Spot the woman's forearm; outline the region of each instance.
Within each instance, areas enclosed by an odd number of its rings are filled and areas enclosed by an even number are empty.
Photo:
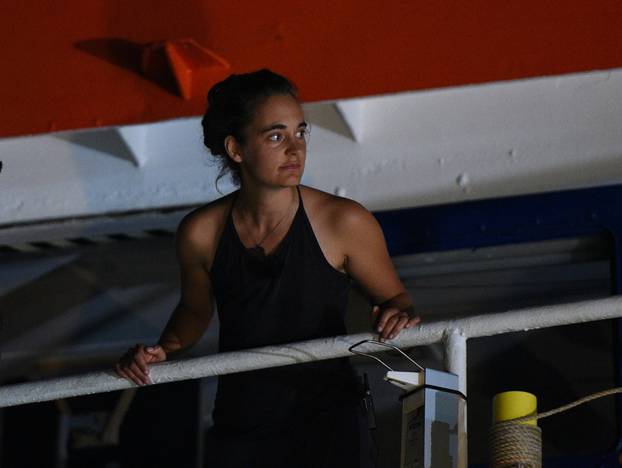
[[[211,313],[199,314],[185,307],[181,304],[178,304],[163,331],[158,343],[164,350],[168,356],[172,353],[179,353],[186,350],[199,341],[210,323]]]
[[[414,307],[413,302],[411,296],[407,292],[403,292],[384,302],[377,305],[382,309],[392,308],[396,308],[403,312],[407,312],[410,316],[414,316]]]

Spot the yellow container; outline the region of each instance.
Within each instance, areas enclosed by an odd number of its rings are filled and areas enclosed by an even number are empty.
[[[493,399],[493,422],[499,422],[530,415],[537,414],[537,400],[536,396],[530,393],[521,391],[507,391],[495,395]],[[528,420],[520,423],[522,424],[537,426],[537,420]]]

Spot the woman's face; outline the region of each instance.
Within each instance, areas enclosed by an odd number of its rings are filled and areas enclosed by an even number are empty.
[[[306,153],[307,124],[300,105],[296,99],[289,95],[276,95],[268,98],[257,107],[255,117],[245,131],[245,141],[243,145],[234,141],[232,158],[240,163],[243,183],[252,181],[273,187],[283,187],[299,185],[304,169]]]

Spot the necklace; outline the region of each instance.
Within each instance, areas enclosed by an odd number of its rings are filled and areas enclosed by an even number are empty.
[[[255,258],[261,260],[265,260],[266,256],[265,250],[262,245],[268,238],[271,234],[272,235],[285,219],[291,214],[292,208],[294,205],[292,204],[271,230],[270,230],[258,243],[249,228],[246,230],[251,237],[255,245],[247,249],[251,255]]]

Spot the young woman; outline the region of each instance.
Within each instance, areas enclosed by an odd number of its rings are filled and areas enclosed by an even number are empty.
[[[190,212],[180,223],[175,241],[181,270],[181,298],[156,346],[135,345],[116,364],[117,373],[140,385],[149,384],[149,364],[164,361],[171,353],[189,348],[200,339],[209,324],[215,307],[220,319],[220,352],[345,334],[344,317],[351,278],[367,292],[375,305],[372,312],[380,339],[390,339],[418,323],[412,304],[391,263],[380,227],[373,216],[357,202],[299,185],[305,165],[308,130],[295,88],[287,79],[266,69],[251,73],[231,76],[214,86],[208,94],[208,107],[202,121],[205,146],[222,162],[221,176],[228,171],[241,189]],[[347,358],[220,376],[214,411],[214,428],[209,432],[206,452],[208,467],[373,467],[369,454],[368,435],[359,404],[361,395],[359,381]]]

